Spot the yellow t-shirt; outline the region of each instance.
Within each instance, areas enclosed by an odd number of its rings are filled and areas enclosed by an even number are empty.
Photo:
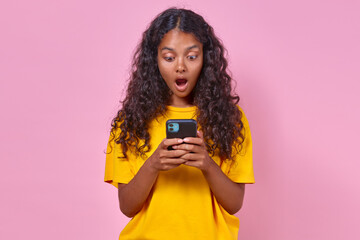
[[[199,169],[185,165],[181,165],[175,169],[160,172],[151,192],[141,211],[133,217],[120,234],[119,239],[124,240],[133,239],[180,240],[200,239],[209,240],[218,240],[237,239],[239,227],[239,219],[225,211],[213,195],[205,178]],[[118,183],[128,183],[135,175],[146,160],[136,156],[129,151],[127,159],[121,159],[122,153],[120,146],[111,142],[113,149],[106,157],[105,181],[117,187]],[[245,139],[242,152],[236,158],[235,164],[231,164],[224,160],[220,167],[225,174],[233,181],[239,183],[254,183],[252,159],[252,144],[248,121],[243,113],[242,119],[245,130]],[[196,107],[180,108],[168,106],[166,117],[161,116],[151,122],[149,129],[151,150],[146,154],[150,157],[159,144],[166,136],[165,122],[169,119],[195,119]],[[213,160],[220,166],[220,157],[212,156]]]

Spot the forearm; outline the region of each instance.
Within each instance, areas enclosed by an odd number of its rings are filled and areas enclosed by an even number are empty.
[[[119,184],[119,189],[118,193],[120,206],[121,211],[128,217],[132,217],[141,210],[153,186],[160,171],[164,171],[172,169],[179,166],[185,162],[185,160],[179,158],[187,152],[183,150],[179,150],[169,151],[167,147],[182,143],[182,139],[173,138],[175,139],[163,139],[163,140],[153,154],[148,158],[132,180],[127,184]]]
[[[128,217],[132,217],[141,210],[156,180],[158,173],[149,167],[148,161],[145,162],[133,179],[127,184],[121,186],[119,185],[119,189],[118,194],[120,206],[121,211]]]
[[[245,189],[245,184],[236,183],[231,180],[224,174],[219,166],[211,159],[211,163],[207,169],[202,171],[210,187],[212,192],[217,200],[225,210],[231,214],[234,214],[239,211],[242,207]]]

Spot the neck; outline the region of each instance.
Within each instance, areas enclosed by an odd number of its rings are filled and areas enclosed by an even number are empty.
[[[170,101],[169,105],[175,107],[183,108],[190,107],[194,106],[193,103],[191,95],[184,98],[179,98],[173,95],[170,100]]]

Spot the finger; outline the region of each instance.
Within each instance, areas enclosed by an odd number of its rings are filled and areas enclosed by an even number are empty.
[[[202,139],[203,139],[203,132],[201,131],[197,131],[197,136]]]
[[[205,160],[205,156],[203,154],[193,153],[186,153],[188,154],[183,154],[185,155],[181,156],[181,159],[183,159],[187,161],[201,161]]]
[[[195,138],[191,137],[187,137],[183,139],[183,142],[193,144],[199,145],[203,145],[204,143],[203,139],[199,137]]]
[[[209,162],[204,158],[207,158],[203,155],[190,154],[186,155],[185,154],[182,158],[187,159],[187,161],[183,164],[185,165],[195,167],[202,170],[207,169],[208,169],[209,165]]]
[[[165,158],[178,158],[188,153],[188,151],[179,149],[175,149],[177,150],[167,150],[162,153],[161,156]]]
[[[194,152],[194,153],[203,151],[203,148],[201,146],[193,144],[186,144],[182,143],[184,144],[180,144],[172,147],[177,150],[184,150],[188,152]]]
[[[173,138],[171,139],[164,139],[162,143],[163,143],[163,149],[167,148],[169,146],[175,145],[183,143],[183,140],[179,138]]]
[[[189,166],[199,168],[201,167],[201,163],[197,161],[193,161],[189,160],[190,161],[186,161],[186,162],[182,164]]]
[[[187,161],[183,164],[185,165],[194,167],[198,167],[198,163],[194,161]]]
[[[179,165],[184,163],[188,160],[181,158],[165,158],[167,159],[163,159],[160,161],[161,165]]]

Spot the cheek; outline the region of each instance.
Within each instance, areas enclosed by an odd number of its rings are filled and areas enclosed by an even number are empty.
[[[168,84],[170,84],[170,80],[168,80],[172,78],[169,75],[169,74],[168,70],[164,68],[159,66],[159,71],[161,76],[163,80],[169,88],[172,87]]]
[[[203,65],[202,62],[198,64],[193,67],[192,72],[197,75],[200,75]]]
[[[160,74],[164,81],[167,82],[169,78],[169,75],[166,70],[162,69],[161,71],[160,69]]]
[[[165,79],[166,79],[168,75],[169,71],[168,66],[166,66],[160,62],[158,62],[158,66],[159,70],[160,73],[164,80]]]
[[[203,59],[202,56],[200,60],[199,58],[199,60],[196,64],[195,66],[194,64],[194,69],[196,72],[200,72],[202,70],[203,64]]]

